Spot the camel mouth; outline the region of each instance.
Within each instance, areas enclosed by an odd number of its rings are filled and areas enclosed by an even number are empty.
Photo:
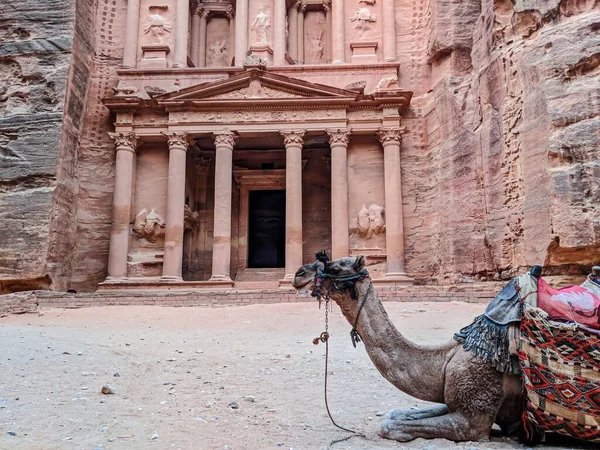
[[[307,288],[315,281],[311,279],[302,284],[301,285],[297,284],[295,280],[292,283],[293,287],[297,290],[307,290]]]

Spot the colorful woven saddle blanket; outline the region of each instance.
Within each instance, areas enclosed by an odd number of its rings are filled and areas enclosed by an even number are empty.
[[[588,441],[600,443],[600,334],[590,332],[589,328],[573,322],[568,323],[551,320],[549,314],[542,310],[525,302],[523,307],[519,361],[525,392],[525,406],[522,419],[525,429],[531,438],[534,432],[553,432]]]
[[[552,288],[541,278],[536,279],[528,273],[512,279],[488,306],[483,314],[475,318],[472,324],[462,329],[453,338],[463,344],[463,348],[490,363],[500,372],[518,375],[521,373],[518,356],[523,304],[538,307],[547,312],[551,320],[576,324],[583,330],[600,335],[600,286],[588,279],[580,286],[573,286],[557,290]]]

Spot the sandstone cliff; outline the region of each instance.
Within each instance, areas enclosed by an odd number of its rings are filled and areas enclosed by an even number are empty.
[[[413,99],[414,126],[403,159],[406,211],[408,218],[408,268],[420,278],[442,282],[506,278],[526,266],[544,264],[548,273],[581,273],[600,260],[600,114],[598,90],[600,83],[600,9],[596,1],[554,0],[483,0],[434,0],[425,9],[432,21],[425,23],[429,69],[429,89],[425,92],[423,84],[414,87],[421,92]]]

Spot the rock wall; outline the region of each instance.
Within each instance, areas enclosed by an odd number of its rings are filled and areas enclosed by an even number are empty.
[[[74,138],[76,124],[71,130],[71,136],[62,135],[62,121],[76,121],[82,106],[73,102],[75,94],[65,99],[69,79],[74,75],[70,68],[73,35],[75,31],[75,3],[45,0],[43,7],[36,2],[1,2],[0,7],[0,216],[4,230],[0,234],[0,292],[36,288],[46,288],[52,283],[46,266],[48,251],[51,242],[58,247],[62,238],[53,237],[52,216],[58,214],[66,214],[72,204],[53,207],[57,199],[63,200],[71,187],[66,175],[63,182],[57,183],[57,177],[64,177],[64,165],[71,165],[71,178],[74,174],[74,166],[65,155],[73,148],[66,138]],[[59,155],[66,157],[59,165]],[[81,88],[85,91],[85,80]]]
[[[585,273],[600,257],[600,164],[599,160],[600,120],[599,96],[600,74],[600,9],[595,1],[585,1],[435,0],[430,3],[428,54],[430,89],[418,92],[413,101],[413,117],[405,121],[411,132],[407,139],[403,161],[408,240],[408,270],[420,279],[445,283],[483,279],[506,278],[532,264],[544,264],[548,273]]]

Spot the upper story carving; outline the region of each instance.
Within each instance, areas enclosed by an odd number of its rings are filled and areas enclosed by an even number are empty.
[[[394,1],[374,0],[256,0],[183,0],[129,0],[123,65],[127,68],[142,68],[219,67],[242,66],[248,55],[258,57],[268,65],[281,66],[291,65],[344,63],[371,64],[396,60]]]

